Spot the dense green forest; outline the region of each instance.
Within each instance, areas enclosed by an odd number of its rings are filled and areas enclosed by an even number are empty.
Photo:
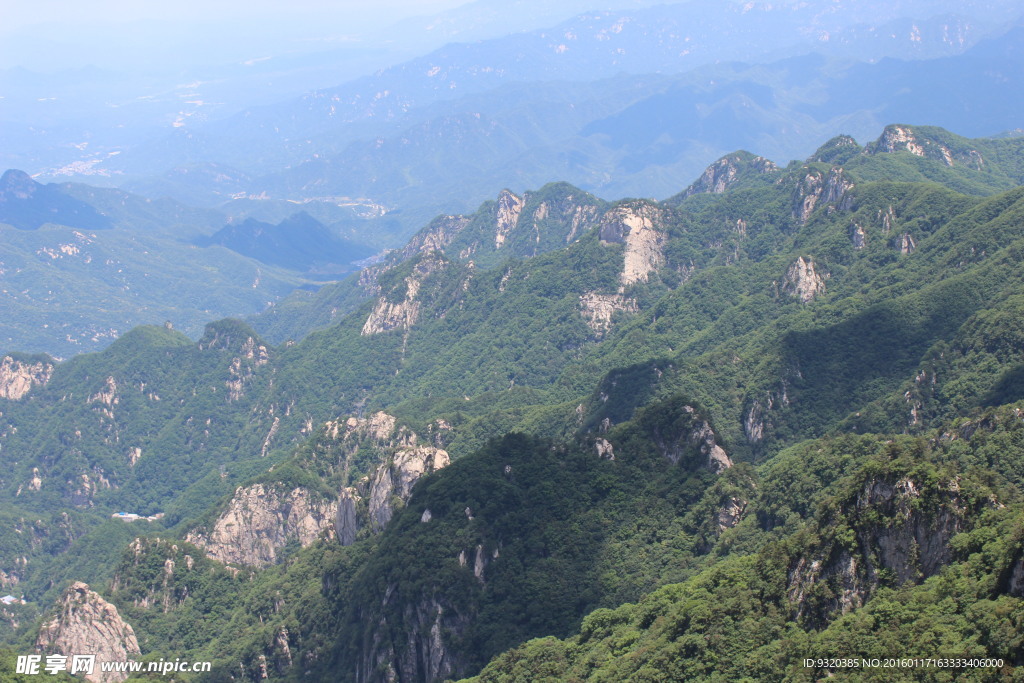
[[[2,584],[27,602],[3,613],[3,642],[14,652],[31,648],[69,583],[87,581],[135,630],[143,659],[185,657],[215,663],[208,680],[581,680],[890,680],[893,672],[804,665],[803,660],[854,657],[995,658],[999,668],[901,670],[897,675],[918,680],[1019,680],[1024,627],[1024,275],[1024,138],[968,140],[941,129],[900,125],[863,148],[847,136],[828,141],[809,160],[780,166],[746,153],[729,154],[669,201],[626,199],[610,204],[560,182],[520,197],[507,191],[469,216],[440,216],[385,260],[316,293],[299,293],[253,319],[212,321],[197,343],[169,327],[138,327],[104,350],[58,363],[44,356],[7,355],[0,413]],[[117,511],[154,517],[131,522],[110,518]]]

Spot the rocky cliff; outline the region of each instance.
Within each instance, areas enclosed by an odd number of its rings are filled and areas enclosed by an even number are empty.
[[[603,244],[624,244],[624,258],[620,281],[624,287],[638,282],[646,282],[650,272],[655,271],[665,263],[663,249],[668,237],[664,230],[663,209],[647,201],[633,201],[621,205],[608,211],[601,219],[599,236]]]
[[[469,224],[471,220],[468,216],[460,215],[444,215],[436,218],[425,228],[412,237],[400,253],[400,259],[405,260],[411,258],[420,253],[426,254],[435,251],[446,251],[448,247]]]
[[[335,519],[338,513],[338,501],[325,500],[316,493],[304,487],[282,490],[271,484],[254,484],[246,487],[239,487],[225,509],[208,528],[194,529],[186,535],[185,540],[204,549],[209,556],[226,563],[262,567],[276,563],[280,558],[280,553],[289,542],[296,542],[305,548],[323,535],[333,535]]]
[[[494,201],[486,202],[476,213],[469,215],[447,215],[436,218],[428,226],[412,237],[399,254],[398,262],[433,251],[442,251],[449,259],[472,260],[487,266],[509,256],[531,257],[563,246],[576,240],[597,223],[604,203],[585,192],[565,183],[552,183],[535,192],[527,192],[520,196],[508,190],[502,190]]]
[[[916,156],[939,161],[949,167],[960,165],[976,170],[982,170],[985,166],[985,159],[977,149],[955,147],[940,139],[942,137],[936,129],[895,124],[887,126],[880,137],[865,148],[864,154],[892,153],[904,151]]]
[[[845,499],[835,514],[835,520],[822,520],[825,525],[837,524],[850,529],[849,537],[835,536],[816,550],[794,559],[789,568],[788,595],[796,606],[798,616],[822,623],[835,613],[844,613],[861,606],[880,585],[898,586],[909,582],[916,583],[936,574],[951,560],[950,539],[965,528],[984,507],[997,504],[991,500],[978,500],[962,495],[960,478],[926,482],[911,476],[873,476],[864,480],[859,488]]]
[[[636,313],[639,309],[636,299],[626,297],[622,294],[601,294],[597,292],[587,292],[579,297],[580,311],[587,324],[598,337],[603,337],[611,328],[614,315],[619,312]]]
[[[809,258],[805,259],[801,256],[788,268],[783,281],[782,292],[795,297],[805,304],[809,303],[815,298],[826,291],[825,280],[827,276],[819,273],[814,261]]]
[[[601,214],[599,202],[593,196],[565,184],[559,184],[554,188],[558,192],[541,199],[527,192],[528,212],[536,242],[544,242],[544,233],[554,233],[553,244],[569,244],[576,240],[597,223]]]
[[[829,204],[840,210],[849,210],[853,205],[852,190],[855,186],[846,176],[843,168],[836,166],[830,169],[827,175],[817,169],[809,169],[797,185],[793,194],[793,206],[792,215],[801,225],[806,224],[815,209],[820,205]]]
[[[751,176],[767,174],[778,170],[776,164],[766,158],[752,155],[746,152],[737,152],[725,156],[708,166],[698,179],[679,195],[673,199],[679,201],[695,194],[721,194],[745,178]]]
[[[86,583],[76,582],[69,587],[57,602],[56,613],[52,618],[44,622],[36,642],[36,649],[43,653],[64,655],[68,657],[78,654],[96,654],[96,662],[94,673],[86,676],[86,680],[104,683],[122,681],[128,677],[124,672],[101,672],[99,663],[125,661],[140,653],[139,645],[132,627],[121,619],[116,607],[91,590]]]
[[[451,679],[458,668],[457,656],[445,642],[445,637],[461,632],[470,621],[450,606],[446,607],[435,599],[431,598],[405,608],[402,621],[408,631],[392,641],[386,618],[382,616],[377,628],[373,631],[372,642],[363,650],[364,654],[355,666],[355,679],[360,682],[395,681],[441,681]],[[386,598],[382,610],[388,607]]]
[[[422,257],[415,265],[411,274],[402,280],[404,287],[384,294],[377,302],[363,326],[361,334],[365,336],[396,330],[408,330],[416,323],[419,317],[422,303],[418,297],[422,283],[431,275],[444,269],[448,262],[435,251]]]
[[[495,249],[500,249],[510,234],[517,226],[520,214],[525,204],[525,200],[507,190],[503,190],[499,195],[494,217],[495,227]]]
[[[356,486],[345,487],[341,492],[337,516],[337,533],[342,545],[353,544],[361,528],[368,528],[373,534],[382,531],[394,514],[396,506],[404,504],[409,499],[414,485],[421,477],[447,466],[450,461],[447,451],[436,447],[412,444],[397,447],[389,461],[379,466],[371,475]]]
[[[269,355],[267,347],[263,344],[258,342],[256,338],[251,336],[246,338],[237,356],[233,358],[229,367],[229,377],[225,384],[228,391],[228,401],[239,401],[244,395],[246,385],[253,379],[255,368],[265,365],[269,362]]]
[[[682,405],[678,417],[669,424],[651,424],[646,426],[661,455],[675,465],[679,464],[685,460],[701,465],[713,473],[717,474],[731,467],[733,463],[726,452],[718,442],[718,438],[708,419],[690,405]],[[646,421],[641,417],[641,425]]]
[[[12,400],[18,400],[25,396],[34,386],[43,386],[47,384],[53,372],[54,366],[52,362],[36,359],[29,361],[17,359],[9,355],[3,357],[0,361],[0,398]]]

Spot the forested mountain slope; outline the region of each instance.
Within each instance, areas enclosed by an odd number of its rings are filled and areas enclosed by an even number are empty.
[[[628,199],[608,204],[564,184],[520,196],[506,191],[471,216],[440,216],[400,251],[340,284],[253,321],[278,347],[238,320],[211,323],[198,344],[164,327],[139,328],[104,351],[55,364],[44,357],[10,355],[0,381],[0,454],[6,466],[0,488],[9,528],[1,580],[27,594],[9,642],[35,642],[35,621],[73,580],[90,582],[134,626],[143,655],[214,660],[214,680],[340,676],[343,680],[443,680],[482,673],[484,680],[513,680],[527,672],[610,681],[670,670],[672,677],[705,677],[756,662],[763,677],[803,676],[798,657],[838,650],[847,637],[865,657],[917,637],[918,654],[1002,657],[1009,677],[1019,665],[1021,464],[1020,309],[1024,140],[968,140],[935,128],[895,124],[865,148],[847,137],[830,140],[809,159],[783,167],[742,152],[727,155],[670,202]],[[890,616],[899,602],[927,601],[938,594],[937,607],[904,617]],[[128,524],[108,517],[119,510],[162,518]]]
[[[252,235],[245,250],[227,240],[207,240],[228,218],[218,211],[191,208],[170,200],[152,200],[117,190],[66,183],[40,184],[21,171],[7,170],[0,181],[0,349],[50,353],[62,357],[103,348],[138,324],[160,324],[167,321],[196,338],[211,317],[252,314],[308,281],[311,261],[267,257],[269,235]],[[350,262],[367,257],[373,250],[334,238],[335,250],[328,251],[335,273],[356,270]],[[301,232],[302,227],[285,223],[266,227],[269,231]],[[329,231],[320,224],[312,229],[322,241]]]

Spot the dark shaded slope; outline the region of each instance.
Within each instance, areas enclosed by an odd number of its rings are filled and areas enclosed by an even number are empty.
[[[199,238],[195,243],[200,246],[220,245],[265,263],[323,276],[329,279],[355,269],[354,262],[373,256],[374,249],[338,237],[328,228],[305,212],[299,212],[275,225],[250,218],[239,224],[230,224],[208,237]]]
[[[35,181],[24,172],[12,169],[5,172],[0,181],[0,223],[6,223],[23,230],[35,230],[47,223],[59,224],[84,230],[98,230],[112,227],[112,221],[87,203],[67,195],[56,185],[43,185]]]

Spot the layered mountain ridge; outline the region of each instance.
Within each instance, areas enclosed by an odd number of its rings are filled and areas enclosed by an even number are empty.
[[[43,360],[11,355],[19,390],[0,400],[0,451],[9,466],[0,488],[13,558],[4,558],[3,576],[43,612],[72,579],[109,587],[106,596],[135,628],[144,656],[180,652],[216,662],[213,678],[282,679],[332,675],[355,681],[442,680],[479,674],[481,681],[540,675],[629,679],[660,671],[682,680],[744,669],[768,678],[799,674],[800,656],[848,646],[870,657],[897,646],[920,657],[934,641],[951,655],[997,657],[1010,677],[1022,664],[1012,635],[1021,606],[1019,525],[1024,477],[1019,372],[1024,144],[1019,138],[968,139],[934,128],[895,124],[864,148],[848,137],[829,140],[806,161],[781,167],[747,153],[730,153],[669,202],[630,198],[609,204],[563,183],[520,195],[506,190],[471,216],[443,215],[376,265],[252,320],[211,322],[199,343],[165,327],[137,328],[100,353],[53,364],[47,376],[23,369]],[[72,562],[78,548],[102,539],[121,561]],[[145,517],[132,523],[108,517],[121,510]]]
[[[196,338],[211,317],[254,314],[300,286],[308,286],[358,270],[357,262],[371,258],[376,250],[342,236],[344,229],[335,223],[329,227],[301,210],[275,224],[243,218],[224,226],[229,216],[214,210],[195,209],[170,200],[152,200],[120,191],[67,183],[40,184],[20,171],[10,170],[0,180],[0,307],[4,313],[0,326],[0,349],[43,352],[60,357],[101,349],[136,325],[171,323]]]

